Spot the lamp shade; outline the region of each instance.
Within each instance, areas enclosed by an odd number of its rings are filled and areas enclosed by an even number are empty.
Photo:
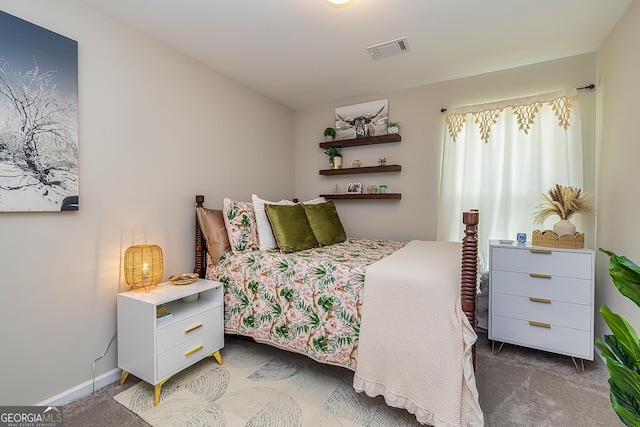
[[[137,245],[128,248],[125,252],[124,259],[124,266],[125,280],[131,288],[146,287],[157,285],[162,280],[163,274],[163,256],[162,249],[156,245]]]

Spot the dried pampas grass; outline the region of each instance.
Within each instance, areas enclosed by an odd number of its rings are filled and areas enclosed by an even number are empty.
[[[570,219],[575,214],[591,214],[595,212],[589,201],[591,195],[588,193],[584,193],[581,189],[569,186],[564,186],[556,184],[555,187],[550,189],[547,194],[543,194],[543,202],[537,206],[538,211],[535,213],[533,218],[535,222],[540,224],[550,217],[556,215],[561,219],[566,220]]]

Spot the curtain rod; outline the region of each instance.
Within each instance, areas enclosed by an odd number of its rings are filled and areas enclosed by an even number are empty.
[[[581,87],[575,89],[577,90],[591,90],[595,88],[595,84],[591,84]],[[440,112],[444,114],[447,110],[447,108],[441,108]]]

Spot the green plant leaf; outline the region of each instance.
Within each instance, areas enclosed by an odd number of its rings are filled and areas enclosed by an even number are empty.
[[[640,267],[624,256],[619,256],[612,252],[599,247],[600,251],[610,256],[609,273],[612,278],[614,284],[621,294],[627,297],[640,307]]]
[[[602,356],[606,359],[610,359],[615,361],[619,361],[619,360],[616,354],[611,350],[609,346],[597,338],[595,338],[595,342],[596,346],[600,349],[601,353]],[[605,336],[605,340],[607,337],[609,336]]]
[[[637,398],[638,394],[630,393],[624,389],[628,389],[626,379],[620,378],[616,372],[609,380],[610,388],[610,398],[612,407],[623,423],[628,426],[640,426],[640,405]]]
[[[634,363],[633,359],[628,356],[618,340],[615,336],[611,335],[605,335],[605,343],[618,361],[630,369],[638,372],[638,366]]]
[[[638,344],[638,336],[633,328],[625,319],[611,311],[607,305],[603,305],[600,310],[603,318],[611,330],[617,341],[617,347],[625,353],[628,358],[630,358],[635,366],[640,366],[640,348]],[[612,348],[613,352],[617,349]]]

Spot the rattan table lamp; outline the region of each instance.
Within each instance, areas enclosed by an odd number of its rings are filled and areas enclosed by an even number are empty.
[[[131,289],[144,288],[149,291],[151,287],[156,285],[162,280],[163,274],[163,256],[162,249],[156,245],[136,245],[130,247],[125,251],[124,260],[124,266],[125,280]]]

